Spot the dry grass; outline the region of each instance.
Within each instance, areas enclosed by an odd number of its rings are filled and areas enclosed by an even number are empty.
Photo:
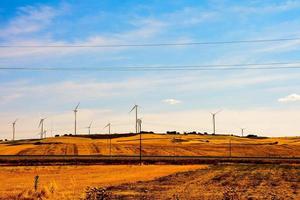
[[[143,137],[143,155],[168,155],[211,156],[229,156],[229,139],[231,139],[232,145],[232,156],[300,156],[300,138],[295,137],[285,138],[252,139],[229,136],[193,135],[176,135],[178,136],[153,134],[145,134]],[[109,155],[108,139],[102,139],[79,138],[69,137],[60,137],[58,138],[50,138],[42,140],[40,143],[36,143],[37,141],[22,142],[16,145],[10,144],[0,144],[0,155],[78,155]],[[112,153],[115,155],[136,155],[139,151],[138,146],[139,140],[139,136],[132,136],[130,137],[116,138],[112,140]]]
[[[123,183],[152,180],[156,178],[174,173],[208,167],[203,165],[201,166],[197,165],[189,166],[168,166],[170,165],[156,166],[152,165],[136,166],[117,165],[112,166],[106,165],[108,166],[66,166],[32,167],[0,167],[0,197],[7,199],[25,199],[33,196],[37,197],[38,195],[52,199],[73,199],[73,198],[77,199],[83,195],[87,186],[95,187],[94,186],[100,187],[104,186],[106,187]],[[39,174],[39,187],[37,192],[34,192],[34,177]]]
[[[219,165],[204,169],[200,169],[195,171],[185,172],[175,174],[159,178],[155,180],[142,182],[135,184],[124,184],[112,187],[107,190],[114,195],[112,199],[182,199],[225,200],[254,199],[269,200],[300,199],[300,195],[299,191],[300,185],[300,166],[296,166],[288,165],[284,166],[260,165]]]

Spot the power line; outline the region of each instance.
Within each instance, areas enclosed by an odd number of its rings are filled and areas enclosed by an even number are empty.
[[[85,44],[79,45],[4,45],[6,44],[0,45],[0,48],[110,48],[131,47],[149,47],[170,46],[183,46],[204,45],[221,45],[232,44],[253,43],[259,43],[274,42],[295,41],[300,40],[300,38],[296,37],[294,38],[282,38],[268,39],[246,40],[240,40],[224,41],[220,41],[198,42],[193,42],[171,43],[155,43],[133,44],[118,44],[88,45],[83,45]]]
[[[0,67],[0,70],[5,70],[28,71],[206,71],[229,70],[269,70],[292,69],[300,69],[300,62],[272,62],[270,63],[255,63],[233,64],[226,64],[204,65],[187,65],[165,66],[138,66],[110,67],[105,66],[101,67]],[[298,65],[296,66],[290,66],[292,65]]]

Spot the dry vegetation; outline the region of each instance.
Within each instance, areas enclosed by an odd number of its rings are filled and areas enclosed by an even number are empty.
[[[300,138],[297,137],[281,138],[252,139],[230,136],[193,135],[179,135],[175,136],[171,135],[153,134],[143,134],[143,155],[173,155],[204,156],[229,156],[229,139],[231,139],[232,145],[232,156],[289,156],[300,157]],[[24,141],[12,143],[0,143],[0,155],[109,155],[108,140],[106,139],[99,139],[67,137],[60,137],[58,138],[50,138],[39,141]],[[116,138],[112,140],[112,153],[115,155],[135,155],[139,153],[138,136],[126,137]]]
[[[24,199],[35,196],[36,200],[38,196],[51,199],[78,199],[84,196],[84,192],[87,187],[106,187],[123,183],[128,183],[132,182],[149,180],[174,173],[202,168],[206,168],[208,166],[191,165],[177,166],[163,165],[158,167],[153,165],[139,166],[113,165],[115,166],[105,165],[107,166],[65,166],[31,167],[0,167],[0,199]],[[39,175],[38,191],[34,192],[34,177]]]
[[[178,173],[156,179],[151,181],[139,182],[136,184],[124,184],[108,188],[110,193],[112,194],[112,199],[196,199],[203,199],[216,200],[221,199],[226,200],[251,199],[276,200],[295,199],[300,199],[300,195],[299,191],[300,187],[300,166],[288,166],[254,165],[221,165],[219,166],[212,166],[208,168],[187,172]]]
[[[195,199],[219,200],[254,199],[274,200],[285,199],[300,199],[300,165],[231,165],[203,165],[201,166],[109,166],[61,167],[1,167],[0,179],[1,181],[0,199],[14,199],[18,200],[33,199],[91,199],[96,196],[100,198],[105,196],[109,199],[178,199],[186,200]],[[33,188],[33,181],[36,174],[40,175],[39,189],[35,192]]]

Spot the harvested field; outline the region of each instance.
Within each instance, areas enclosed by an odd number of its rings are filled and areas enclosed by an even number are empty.
[[[43,195],[44,199],[75,199],[84,198],[86,188],[89,187],[95,188],[91,191],[101,191],[102,195],[106,195],[111,199],[122,199],[126,200],[139,199],[194,199],[215,200],[232,199],[259,199],[263,200],[284,199],[300,199],[300,165],[261,165],[249,164],[245,165],[237,164],[233,165],[217,165],[171,166],[164,165],[162,166],[127,166],[123,165],[115,166],[92,166],[80,167],[76,166],[54,167],[1,167],[0,177],[2,181],[0,191],[1,199],[25,199],[24,196],[31,196],[36,193],[32,190],[34,176],[38,174],[40,177],[39,187],[42,188],[37,193]]]
[[[112,193],[112,199],[207,199],[211,200],[224,199],[271,199],[300,199],[300,166],[287,166],[255,165],[221,165],[219,166],[211,166],[207,169],[203,169],[187,172],[178,173],[156,179],[156,180],[140,182],[133,184],[124,184],[108,188],[108,191]]]
[[[188,165],[182,166],[172,166],[168,165],[160,166],[159,167],[154,165],[138,166],[119,165],[117,166],[58,166],[36,167],[0,167],[0,199],[6,199],[10,196],[12,197],[24,191],[29,191],[33,189],[34,183],[34,178],[37,174],[39,177],[39,187],[46,190],[50,190],[54,186],[55,194],[56,199],[77,199],[83,195],[87,186],[97,186],[106,187],[123,183],[149,180],[174,173],[202,168],[206,168],[208,166],[201,166],[197,165],[189,166]]]
[[[230,146],[229,141],[231,141],[231,156],[249,157],[253,156],[270,157],[278,156],[287,157],[300,157],[300,138],[295,137],[254,139],[231,136],[194,135],[176,135],[148,134],[143,134],[143,147],[142,151],[143,155],[154,156],[228,156],[230,153]],[[109,144],[107,138],[100,138],[93,139],[86,136],[82,137],[67,137],[49,138],[41,140],[32,140],[0,143],[0,155],[109,155]],[[137,155],[139,152],[139,136],[133,135],[131,136],[112,138],[112,155]]]

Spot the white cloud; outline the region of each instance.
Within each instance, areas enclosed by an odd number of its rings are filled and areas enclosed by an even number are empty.
[[[286,1],[282,3],[274,4],[269,4],[266,6],[249,6],[249,4],[246,8],[246,6],[236,6],[231,8],[231,10],[242,14],[260,14],[275,13],[284,12],[300,8],[300,4],[299,1],[295,1],[291,0],[292,1]]]
[[[181,101],[174,99],[166,99],[162,100],[162,102],[172,105],[180,104],[181,102]]]
[[[166,15],[166,21],[168,21],[170,26],[171,25],[176,27],[181,26],[194,26],[202,24],[202,23],[214,20],[217,18],[217,12],[211,11],[207,11],[201,10],[197,8],[187,7],[172,13]]]
[[[42,30],[47,30],[47,25],[49,25],[54,17],[59,15],[55,13],[51,14],[52,9],[54,13],[54,8],[48,7],[43,7],[36,10],[33,14],[27,12],[18,18],[11,21],[9,26],[2,30],[0,28],[0,37],[5,37],[7,45],[16,46],[71,46],[81,46],[106,45],[125,44],[136,43],[138,37],[140,43],[146,42],[158,35],[166,29],[166,24],[160,20],[148,19],[140,19],[132,22],[135,28],[115,34],[106,35],[98,34],[84,38],[79,39],[69,42],[63,40],[59,40],[49,37],[35,37],[34,32]],[[82,54],[86,53],[90,55],[93,53],[97,53],[98,59],[101,55],[105,55],[108,53],[114,53],[128,49],[127,47],[117,48],[66,48],[58,52],[56,48],[40,48],[28,47],[25,52],[24,48],[18,48],[0,49],[0,58],[7,58],[22,57],[26,60],[29,56],[41,58],[42,56],[47,58],[61,56]],[[45,16],[40,18],[35,19],[38,11],[45,14]],[[107,59],[107,56],[103,56],[103,59]],[[28,35],[32,37],[22,37]],[[28,27],[31,27],[29,31]],[[47,35],[51,37],[51,34]],[[9,38],[13,38],[13,41]],[[51,30],[49,30],[50,34]]]
[[[18,16],[11,20],[5,28],[0,31],[0,37],[7,37],[9,38],[24,34],[32,33],[37,32],[48,26],[55,17],[58,16],[60,11],[49,6],[41,6],[37,7],[29,6],[25,6],[27,7],[23,7],[19,8],[19,12]]]
[[[291,94],[287,96],[282,98],[278,99],[278,101],[284,103],[289,102],[293,102],[300,101],[300,95],[296,94]]]

